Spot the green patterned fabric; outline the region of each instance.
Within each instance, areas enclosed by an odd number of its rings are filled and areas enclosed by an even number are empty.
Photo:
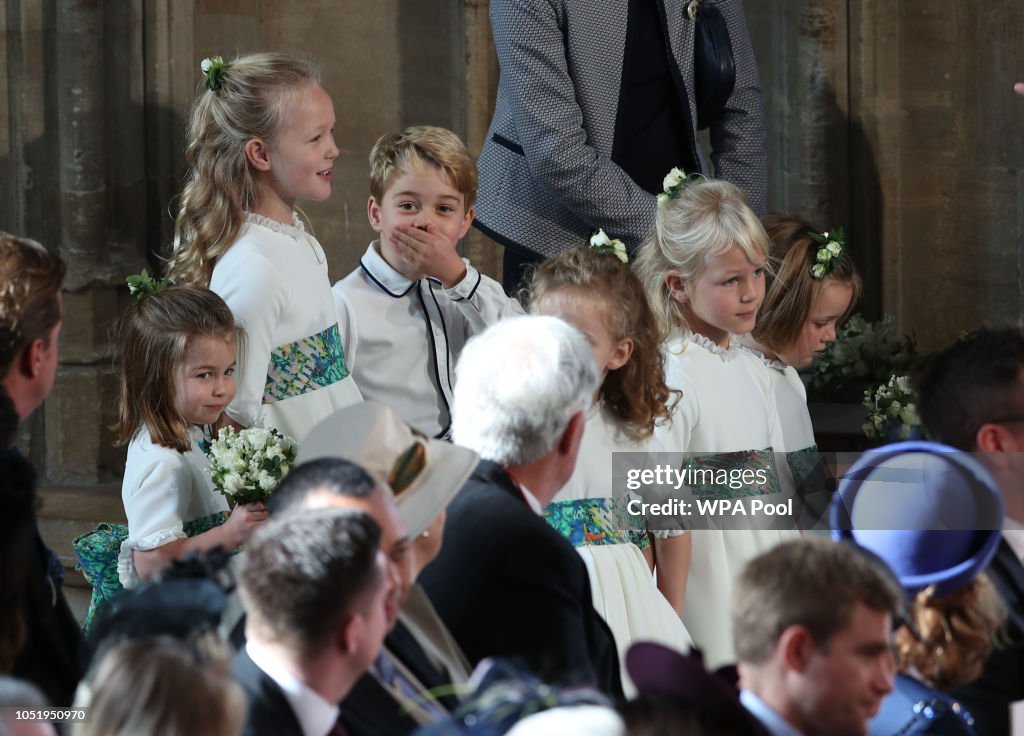
[[[691,483],[688,487],[695,497],[713,499],[717,498],[726,499],[750,497],[779,493],[781,489],[778,473],[774,465],[773,454],[770,449],[752,450],[697,455],[687,460],[684,469],[690,477],[702,479],[706,477],[714,482],[702,483]],[[720,479],[725,475],[731,476],[735,473],[751,470],[755,474],[760,470],[764,470],[767,481],[764,485],[750,484],[735,488],[728,484],[723,484]]]
[[[544,519],[575,547],[593,545],[626,544],[631,543],[635,544],[642,550],[651,545],[641,520],[625,513],[625,497],[620,501],[604,498],[553,502],[544,509]],[[624,528],[623,521],[627,521],[631,528]]]
[[[116,600],[123,592],[118,573],[118,559],[122,543],[128,538],[128,525],[117,523],[101,523],[96,530],[76,538],[72,543],[77,559],[76,567],[93,587],[90,604],[83,628],[87,632],[104,606]],[[197,536],[224,523],[228,517],[228,511],[219,513],[184,523],[184,532],[189,537]]]
[[[793,477],[798,484],[806,477],[810,475],[815,469],[819,461],[819,457],[816,445],[814,445],[799,450],[788,452],[786,455],[788,464],[791,470]]]
[[[277,347],[271,355],[262,403],[267,404],[310,392],[343,380],[349,375],[338,325],[334,324],[322,332],[292,343]]]

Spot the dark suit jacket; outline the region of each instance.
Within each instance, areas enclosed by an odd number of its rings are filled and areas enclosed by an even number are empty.
[[[243,647],[236,656],[232,665],[232,675],[244,690],[248,701],[248,709],[243,736],[303,736],[301,725],[280,687],[252,661]]]
[[[611,695],[622,693],[617,652],[611,631],[595,610],[586,566],[572,546],[531,509],[507,473],[497,464],[483,460],[449,507],[440,556],[424,570],[419,579],[438,612],[472,664],[491,656],[520,657],[542,679],[561,681],[589,681]]]
[[[51,555],[40,537],[35,519],[36,477],[31,464],[16,449],[0,450],[0,499],[5,515],[0,526],[0,553],[3,594],[20,601],[25,629],[25,640],[8,674],[29,681],[41,689],[52,706],[71,706],[79,679],[83,673],[81,660],[83,645],[81,630],[63,595],[62,581],[51,567]]]
[[[952,690],[951,694],[961,702],[974,717],[977,732],[986,736],[1001,736],[1010,734],[1009,706],[1011,702],[1024,699],[1024,568],[1009,544],[1003,539],[989,567],[986,571],[1002,598],[1008,612],[1005,636],[1008,641],[990,655],[979,678],[973,682]]]
[[[350,736],[400,736],[413,733],[418,727],[417,722],[403,710],[401,704],[370,673],[366,673],[357,682],[341,706],[342,722]],[[384,646],[392,656],[402,662],[427,690],[432,690],[452,684],[430,662],[422,648],[404,625],[398,620],[394,629],[386,637]],[[435,696],[450,712],[458,706],[458,700],[452,695]]]

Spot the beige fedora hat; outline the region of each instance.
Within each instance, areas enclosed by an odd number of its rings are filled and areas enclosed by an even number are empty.
[[[440,440],[428,438],[409,427],[391,408],[376,402],[369,401],[352,404],[339,410],[316,425],[301,444],[297,459],[299,463],[326,457],[338,457],[358,464],[387,485],[395,495],[397,506],[412,538],[419,535],[446,506],[461,488],[479,462],[479,456],[471,450]]]

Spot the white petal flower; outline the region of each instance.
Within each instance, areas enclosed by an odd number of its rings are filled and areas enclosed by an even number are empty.
[[[829,252],[834,256],[840,255],[842,248],[839,243],[834,241],[830,241],[826,247]]]
[[[265,491],[271,491],[276,487],[278,480],[272,475],[265,470],[260,472],[258,479],[259,488]]]
[[[666,192],[677,186],[684,181],[686,175],[682,170],[677,167],[673,167],[664,178],[663,183],[663,188]]]
[[[622,263],[628,263],[628,252],[624,244],[621,240],[615,239],[610,242],[613,252],[619,259]]]
[[[603,229],[599,229],[590,239],[590,243],[591,247],[606,246],[611,244],[611,240]]]
[[[245,483],[242,477],[237,473],[229,473],[224,478],[224,489],[227,493],[234,494],[241,490],[245,487]]]
[[[208,72],[212,66],[212,62],[210,58],[204,58],[201,62],[201,70],[204,74]]]

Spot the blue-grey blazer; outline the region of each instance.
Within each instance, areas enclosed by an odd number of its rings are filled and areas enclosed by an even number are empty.
[[[611,158],[622,72],[628,8],[627,0],[491,0],[489,10],[500,70],[495,112],[479,160],[480,182],[476,216],[476,226],[499,242],[545,256],[579,245],[599,227],[633,249],[652,231],[657,198],[640,188]],[[736,67],[736,83],[723,114],[710,131],[711,161],[717,176],[743,188],[754,211],[763,215],[766,204],[765,130],[761,87],[740,0],[704,0],[703,5],[717,5],[727,23]],[[672,53],[686,87],[691,122],[696,120],[692,74],[695,30],[684,0],[660,0]]]

